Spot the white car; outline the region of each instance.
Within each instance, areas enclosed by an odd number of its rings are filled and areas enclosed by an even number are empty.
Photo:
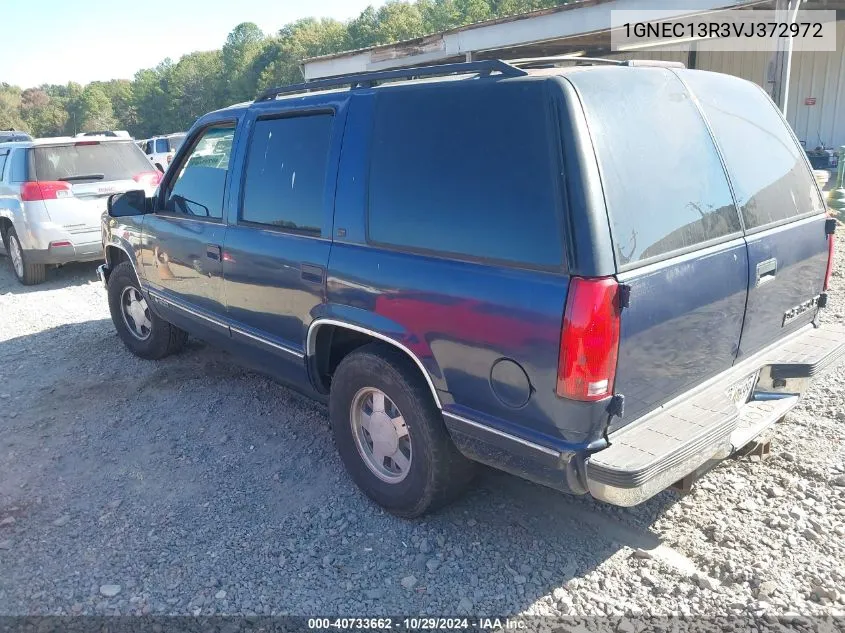
[[[73,138],[64,137],[5,143],[0,143],[0,237],[18,280],[27,286],[45,281],[47,267],[51,265],[102,259],[101,220],[109,195],[142,188],[152,195],[161,179],[161,173],[153,169],[133,140],[120,137]]]
[[[176,152],[183,142],[186,136],[183,132],[161,136],[153,137],[147,140],[142,148],[150,161],[159,171],[164,172],[172,161]]]

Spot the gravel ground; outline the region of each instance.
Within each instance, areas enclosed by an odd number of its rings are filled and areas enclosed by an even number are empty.
[[[726,614],[843,614],[845,605],[845,367],[824,376],[778,430],[771,459],[732,458],[706,476],[686,498],[669,491],[634,509],[620,509],[565,495],[489,470],[464,499],[432,517],[409,523],[376,509],[347,479],[332,445],[325,408],[233,363],[227,355],[194,341],[183,354],[154,364],[131,357],[115,335],[93,265],[73,265],[51,273],[47,284],[28,289],[16,284],[6,261],[0,259],[0,614],[398,614]],[[845,247],[838,255],[833,297],[824,319],[841,321],[845,310]]]

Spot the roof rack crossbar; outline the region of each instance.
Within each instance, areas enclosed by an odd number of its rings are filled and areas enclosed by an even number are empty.
[[[454,74],[473,73],[478,73],[485,76],[497,72],[506,77],[527,76],[527,72],[501,60],[479,60],[481,61],[452,63],[429,66],[421,66],[382,71],[377,71],[353,74],[314,80],[301,83],[267,89],[258,96],[255,101],[263,101],[272,100],[281,95],[308,91],[321,90],[348,85],[354,87],[371,87],[375,82],[391,80]]]
[[[572,55],[561,55],[558,56],[534,57],[508,60],[508,63],[518,68],[527,67],[532,67],[538,65],[552,65],[561,62],[571,62],[575,63],[582,62],[593,64],[626,65],[624,61],[605,58],[591,57]]]
[[[590,57],[571,55],[563,55],[561,56],[538,57],[508,60],[508,63],[518,68],[528,67],[526,68],[546,67],[563,62],[570,62],[577,63],[582,62],[586,64],[602,64],[633,67],[654,67],[677,68],[687,68],[682,62],[644,59],[632,59],[624,60],[595,57]]]

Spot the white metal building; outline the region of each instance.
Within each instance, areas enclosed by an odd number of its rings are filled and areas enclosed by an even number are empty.
[[[683,62],[689,67],[732,74],[755,82],[764,87],[785,112],[798,137],[808,147],[845,145],[845,0],[702,0],[694,2],[695,10],[691,10],[685,0],[582,0],[555,8],[481,23],[399,43],[307,59],[301,64],[305,80],[370,71],[430,64],[490,58],[511,59],[540,56],[577,54],[596,57],[658,59]],[[716,52],[696,49],[694,41],[684,50],[661,51],[659,47],[623,53],[610,53],[610,11],[622,9],[659,9],[666,19],[721,9],[749,7],[793,9],[799,1],[799,12],[807,8],[836,10],[837,52]]]

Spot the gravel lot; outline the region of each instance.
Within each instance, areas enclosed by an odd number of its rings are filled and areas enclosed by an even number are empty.
[[[227,355],[194,341],[182,355],[156,363],[133,358],[115,336],[94,265],[74,265],[52,272],[44,285],[26,289],[16,283],[5,259],[0,257],[0,614],[397,614],[506,614],[745,613],[844,614],[845,602],[845,367],[826,374],[778,430],[770,459],[760,462],[748,457],[728,460],[683,498],[670,491],[635,509],[622,510],[562,494],[489,470],[467,497],[436,515],[414,522],[396,519],[374,507],[347,479],[333,448],[325,409],[261,376],[239,367]],[[845,250],[838,253],[833,297],[824,319],[842,321]]]

